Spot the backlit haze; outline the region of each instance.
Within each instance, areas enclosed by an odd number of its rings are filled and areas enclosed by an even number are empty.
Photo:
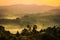
[[[27,5],[31,4],[44,5],[57,6],[59,6],[60,4],[60,0],[0,0],[0,6],[12,5],[17,4],[29,4]]]
[[[37,31],[38,29],[39,31],[42,27],[43,29],[48,27],[45,26],[53,26],[55,24],[60,24],[60,0],[0,0],[0,25],[3,25],[4,26],[6,30],[8,30],[12,33],[16,33],[16,31],[22,32],[21,31],[21,30],[27,27],[25,26],[28,24],[34,25],[35,23],[38,27]],[[19,20],[20,20],[20,21],[19,22]]]

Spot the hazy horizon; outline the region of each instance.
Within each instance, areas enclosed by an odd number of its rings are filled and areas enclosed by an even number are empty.
[[[26,27],[27,24],[34,25],[34,24],[37,24],[38,25],[38,31],[40,29],[48,27],[48,26],[52,26],[56,24],[56,25],[60,25],[60,0],[0,0],[0,25],[3,25],[6,29],[9,29],[9,31],[13,32],[13,33],[17,33],[15,31],[17,31],[18,28],[18,32],[20,27],[20,32],[22,28]],[[11,29],[13,29],[13,31]],[[40,26],[40,27],[39,26]],[[9,28],[10,28],[10,29]],[[14,31],[14,32],[13,31]]]
[[[33,4],[40,5],[45,5],[56,6],[60,6],[60,0],[1,0],[0,2],[0,6],[5,6],[18,4],[24,4],[29,5]]]

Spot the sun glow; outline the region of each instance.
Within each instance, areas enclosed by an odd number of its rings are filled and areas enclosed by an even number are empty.
[[[0,0],[0,5],[4,5],[2,6],[6,5],[10,5],[19,4],[29,4],[27,5],[32,4],[43,5],[47,5],[56,6],[60,6],[60,0]]]

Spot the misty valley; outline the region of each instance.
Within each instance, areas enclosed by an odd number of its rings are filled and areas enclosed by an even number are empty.
[[[60,40],[60,7],[46,6],[30,5],[14,5],[10,6],[2,6],[4,7],[0,6],[0,40]]]

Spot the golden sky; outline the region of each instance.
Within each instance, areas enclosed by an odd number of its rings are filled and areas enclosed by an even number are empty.
[[[43,5],[47,5],[56,6],[60,6],[60,0],[0,0],[0,6],[10,5],[19,4],[29,4],[27,5],[32,4]]]

